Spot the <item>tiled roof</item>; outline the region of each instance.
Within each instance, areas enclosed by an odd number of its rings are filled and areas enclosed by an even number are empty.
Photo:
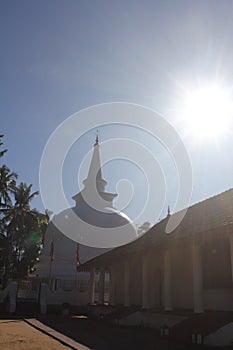
[[[107,262],[115,259],[121,257],[145,250],[157,245],[163,244],[172,239],[180,238],[198,234],[219,227],[225,227],[233,224],[233,189],[230,189],[222,193],[209,198],[193,205],[188,208],[185,216],[182,221],[174,231],[166,235],[166,228],[169,217],[167,217],[156,224],[148,231],[145,234],[134,241],[120,247],[115,248],[93,259],[86,262],[81,268],[89,267],[95,263],[100,266],[102,262]],[[174,217],[180,213],[176,213],[172,215]]]

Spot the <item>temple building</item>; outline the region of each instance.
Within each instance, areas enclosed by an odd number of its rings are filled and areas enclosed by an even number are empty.
[[[156,308],[167,312],[178,309],[191,310],[195,313],[201,313],[207,310],[233,311],[233,188],[227,191],[189,207],[183,221],[172,233],[166,234],[166,227],[171,214],[156,224],[147,232],[138,238],[136,230],[129,218],[115,209],[112,202],[116,195],[105,191],[107,183],[103,178],[101,167],[98,136],[97,136],[87,179],[83,181],[84,189],[73,197],[76,203],[75,207],[68,209],[55,216],[49,227],[45,240],[44,249],[36,273],[41,278],[53,280],[56,286],[65,281],[77,279],[77,241],[82,243],[82,235],[85,230],[82,221],[98,228],[125,228],[121,233],[127,237],[128,244],[119,244],[113,249],[96,248],[80,244],[80,251],[81,263],[78,267],[78,277],[82,280],[85,273],[86,294],[84,299],[77,300],[78,303],[102,304],[107,303],[111,305],[136,306],[146,309]],[[81,220],[80,225],[75,226],[71,219],[73,211]],[[54,256],[51,262],[51,241],[54,245]],[[99,196],[93,195],[96,189]],[[63,229],[58,230],[56,224]],[[77,239],[72,240],[69,236]]]
[[[86,262],[81,268],[90,271],[89,303],[94,303],[94,278],[96,269],[101,272],[100,280],[102,284],[100,288],[101,292],[100,301],[104,304],[105,276],[105,271],[110,272],[110,305],[138,306],[144,309],[154,309],[167,311],[182,310],[191,310],[195,313],[202,313],[208,310],[233,311],[233,188],[225,192],[189,207],[186,215],[178,227],[170,234],[166,234],[166,226],[171,214],[156,224],[146,233],[135,241],[107,252]]]
[[[12,314],[19,303],[17,296],[22,299],[22,294],[39,304],[41,313],[50,312],[52,306],[65,313],[69,312],[67,305],[73,306],[88,305],[87,310],[88,316],[92,313],[101,319],[106,317],[115,324],[155,328],[164,334],[169,332],[177,337],[181,336],[189,342],[210,345],[232,345],[233,339],[233,189],[229,190],[189,207],[182,221],[171,233],[167,233],[166,228],[171,219],[178,221],[180,213],[171,214],[169,209],[167,216],[152,227],[145,234],[138,236],[136,228],[128,217],[114,208],[113,201],[117,194],[105,192],[107,183],[103,177],[100,158],[99,141],[97,135],[87,178],[83,181],[84,187],[79,193],[73,196],[75,206],[55,215],[49,225],[45,238],[44,246],[36,272],[30,279],[24,289],[14,280],[0,295],[0,302],[9,297],[9,309]]]
[[[114,208],[113,201],[117,194],[105,192],[107,183],[103,177],[100,158],[99,141],[97,136],[87,178],[83,181],[84,187],[79,193],[73,196],[76,205],[54,216],[48,228],[41,257],[35,275],[31,276],[24,289],[16,281],[12,281],[7,288],[0,293],[0,303],[9,297],[9,312],[14,313],[19,302],[17,297],[33,298],[40,306],[40,313],[47,313],[51,307],[63,307],[62,312],[68,312],[66,305],[74,306],[88,305],[87,310],[102,318],[106,315],[114,324],[149,327],[179,335],[185,336],[189,342],[210,345],[232,345],[233,337],[233,188],[189,207],[182,221],[171,233],[167,233],[166,227],[171,219],[177,220],[180,216],[180,212],[171,214],[169,209],[167,216],[157,223],[144,234],[138,237],[136,228],[128,217]],[[88,240],[89,244],[82,244]]]

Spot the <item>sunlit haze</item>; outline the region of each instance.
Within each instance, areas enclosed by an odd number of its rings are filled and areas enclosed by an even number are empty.
[[[229,93],[226,89],[217,86],[217,85],[213,86],[209,86],[203,87],[195,91],[191,91],[187,93],[185,111],[185,118],[190,124],[191,132],[197,137],[202,139],[205,138],[217,138],[224,135],[224,133],[228,130],[230,121],[233,115],[233,101]]]
[[[122,101],[142,105],[158,112],[174,127],[183,141],[191,160],[193,175],[192,204],[233,187],[233,139],[232,134],[233,68],[233,1],[206,0],[134,1],[46,1],[14,0],[0,2],[0,26],[1,56],[0,60],[1,80],[0,108],[1,118],[1,134],[5,135],[3,142],[8,151],[2,159],[10,168],[19,174],[19,181],[32,182],[34,190],[39,190],[39,168],[43,149],[54,130],[71,115],[83,109],[97,104]],[[137,129],[118,125],[106,126],[98,126],[100,143],[117,138],[127,138],[146,146],[161,165],[166,185],[166,199],[161,217],[166,216],[168,204],[173,212],[179,188],[176,166],[160,142],[147,133]],[[147,191],[146,180],[139,168],[120,159],[103,166],[103,176],[108,182],[106,191],[123,193],[123,197],[117,197],[118,205],[127,204],[124,211],[129,217],[134,217],[145,200]],[[67,154],[62,170],[64,192],[70,205],[74,204],[72,197],[78,190],[78,170],[87,152],[91,157],[97,127],[79,138]],[[122,180],[133,184],[134,192],[123,190],[118,184]],[[149,215],[139,220],[154,223],[155,217],[153,206]],[[38,197],[32,204],[43,211],[42,198]],[[80,119],[80,129],[85,121]],[[161,185],[155,182],[155,188]],[[87,176],[84,170],[83,179]],[[104,147],[100,145],[100,153]]]

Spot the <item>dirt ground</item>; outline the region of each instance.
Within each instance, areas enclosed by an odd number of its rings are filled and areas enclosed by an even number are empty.
[[[38,350],[44,349],[49,350],[67,350],[67,347],[62,345],[62,344],[48,336],[35,329],[26,323],[22,320],[0,320],[0,349],[3,350]]]

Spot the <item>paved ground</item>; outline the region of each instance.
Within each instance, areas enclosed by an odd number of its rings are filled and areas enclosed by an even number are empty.
[[[100,321],[90,319],[78,316],[73,317],[51,316],[41,316],[36,319],[28,320],[32,325],[29,324],[22,320],[0,320],[0,349],[7,350],[56,350],[75,349],[82,350],[85,348],[95,350],[171,350],[200,349],[194,347],[175,343],[160,337],[155,331],[147,329],[119,327],[109,325]],[[59,335],[64,340],[68,337],[66,346],[62,345],[60,342],[41,332],[33,327],[33,322],[35,327],[41,328],[44,331],[53,336]],[[72,345],[72,338],[74,346],[69,347],[69,340],[71,340],[70,345]]]
[[[100,321],[92,320],[80,317],[39,317],[36,321],[35,319],[21,320],[5,319],[0,321],[0,349],[9,350],[39,350],[43,349],[50,350],[63,350],[71,348],[81,350],[85,348],[95,350],[145,350],[166,349],[164,350],[179,349],[187,349],[184,347],[174,347],[174,345],[169,345],[167,341],[159,339],[158,335],[153,331],[111,326],[105,324]],[[48,334],[54,335],[54,329],[65,336],[63,340],[69,337],[72,345],[72,339],[76,341],[75,347],[69,347],[69,341],[65,347],[60,342],[43,333],[46,329]],[[42,332],[26,322],[29,322],[39,328],[41,326]]]
[[[39,320],[50,327],[58,331],[75,340],[79,343],[94,350],[174,350],[184,350],[189,349],[193,350],[196,349],[200,350],[200,346],[195,346],[180,344],[165,338],[161,338],[156,330],[149,329],[122,327],[113,326],[102,321],[99,321],[78,316],[74,317],[48,316],[46,317],[40,317]],[[223,349],[216,347],[204,347],[205,350],[212,350]]]
[[[103,323],[100,321],[92,320],[84,318],[75,318],[50,317],[46,318],[39,318],[43,323],[74,339],[80,343],[95,350],[127,350],[131,349],[138,350],[152,350],[156,349],[156,341],[158,337],[152,332],[138,330],[121,327],[116,327]]]
[[[182,350],[190,348],[183,345],[178,345],[173,342],[171,343],[166,339],[162,339],[156,331],[147,329],[134,328],[113,326],[100,321],[90,319],[81,317],[80,316],[63,318],[61,317],[53,317],[39,317],[40,321],[47,325],[72,338],[87,347],[94,350],[151,350]]]

